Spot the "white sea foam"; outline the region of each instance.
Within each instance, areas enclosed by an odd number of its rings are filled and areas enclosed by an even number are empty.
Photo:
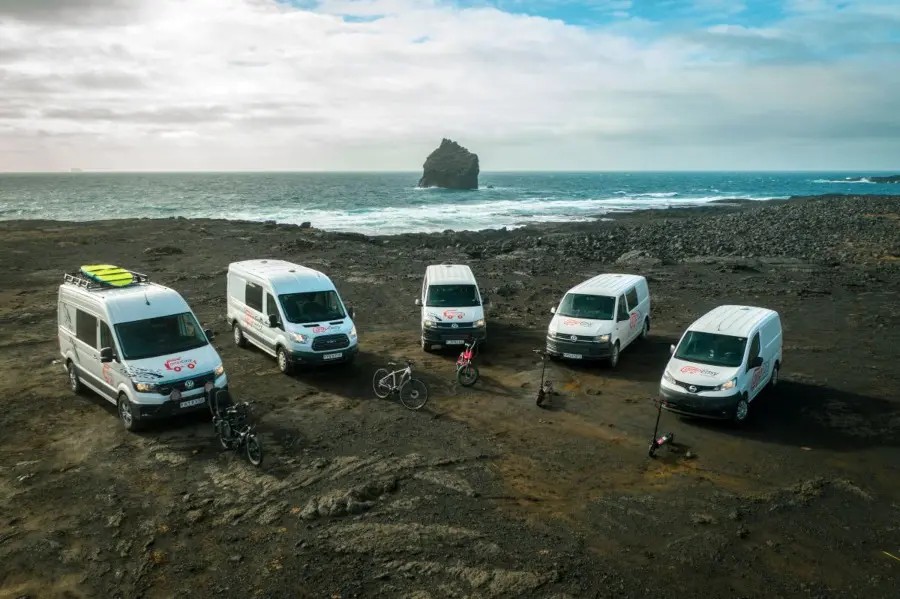
[[[816,179],[811,182],[815,183],[840,184],[875,184],[867,178],[864,177],[858,180],[848,180],[846,179],[842,180]]]

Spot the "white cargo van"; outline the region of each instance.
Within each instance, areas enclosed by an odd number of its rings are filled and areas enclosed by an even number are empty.
[[[487,339],[484,303],[473,272],[468,265],[457,265],[442,264],[427,266],[421,290],[421,296],[415,300],[415,304],[421,307],[421,343],[423,350],[429,351],[452,345],[461,345],[471,337],[483,342]]]
[[[554,315],[549,323],[546,340],[546,350],[551,356],[575,360],[607,360],[612,367],[617,366],[621,352],[637,338],[646,338],[649,333],[651,303],[649,289],[645,277],[631,274],[601,274],[579,284],[566,292],[559,305],[550,309]]]
[[[672,356],[664,371],[659,390],[660,399],[665,409],[687,415],[734,420],[740,422],[746,419],[750,404],[767,385],[774,387],[777,383],[782,361],[782,327],[778,313],[768,309],[748,306],[724,305],[712,310],[690,325],[676,346],[672,346]]]
[[[227,320],[232,328],[234,343],[242,348],[249,342],[276,358],[279,369],[286,374],[297,364],[345,363],[352,362],[358,351],[357,331],[353,319],[353,310],[346,308],[336,288],[328,276],[316,270],[282,260],[268,259],[257,259],[230,263],[227,274]]]
[[[218,388],[227,388],[227,378],[219,355],[210,343],[212,332],[202,330],[193,312],[183,298],[175,290],[149,282],[147,275],[132,273],[133,283],[117,287],[95,281],[79,273],[66,274],[58,293],[58,339],[71,390],[76,393],[87,387],[117,406],[119,417],[127,430],[136,430],[149,420],[199,409],[207,409],[205,385],[211,384]]]

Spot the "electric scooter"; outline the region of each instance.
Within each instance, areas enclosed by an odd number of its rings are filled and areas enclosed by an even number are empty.
[[[654,458],[657,450],[664,444],[670,444],[674,442],[674,433],[668,432],[662,436],[658,436],[658,428],[661,414],[662,402],[661,400],[656,400],[656,402],[658,409],[657,417],[653,435],[650,441],[648,453],[649,457]]]
[[[547,353],[541,349],[536,349],[532,352],[539,354],[541,357],[542,364],[541,383],[536,396],[536,405],[539,407],[543,407],[545,402],[553,393],[552,381],[548,380],[545,381],[545,372],[547,357]]]

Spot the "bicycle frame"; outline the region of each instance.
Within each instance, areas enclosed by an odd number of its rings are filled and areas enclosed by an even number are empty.
[[[400,369],[390,372],[389,375],[391,379],[391,392],[398,390],[407,380],[411,379],[412,369],[408,364],[405,368]],[[399,380],[398,382],[397,375],[400,374]]]

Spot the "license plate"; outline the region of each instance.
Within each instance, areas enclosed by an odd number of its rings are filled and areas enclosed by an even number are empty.
[[[464,343],[464,339],[450,339],[452,340],[447,340],[446,343],[448,345],[460,345]]]
[[[191,400],[183,401],[179,404],[181,408],[185,408],[202,404],[205,402],[205,398],[201,397],[197,398]]]
[[[327,354],[323,355],[323,359],[326,360],[338,359],[342,357],[343,353],[334,353],[330,354]]]
[[[566,358],[577,359],[581,359],[582,355],[581,354],[563,353],[563,357]]]

